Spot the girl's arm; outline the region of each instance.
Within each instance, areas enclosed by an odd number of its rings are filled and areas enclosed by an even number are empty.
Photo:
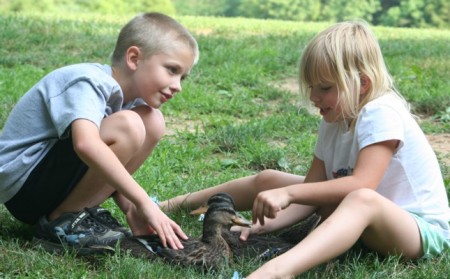
[[[376,189],[378,186],[388,166],[398,144],[398,140],[390,140],[370,145],[362,149],[359,154],[352,174],[345,177],[317,182],[313,182],[313,180],[307,180],[302,184],[298,184],[259,193],[255,200],[253,208],[253,221],[259,220],[260,224],[264,224],[264,216],[271,218],[275,218],[280,211],[293,203],[305,205],[322,206],[335,206],[340,203],[346,195],[355,190],[362,188]]]
[[[249,234],[262,234],[282,229],[298,222],[304,219],[310,215],[317,210],[317,206],[306,205],[300,204],[290,204],[288,207],[280,211],[276,219],[266,219],[264,225],[257,223],[249,230],[247,230],[240,228],[234,228],[237,230],[242,230],[241,239],[246,240]],[[305,183],[317,182],[326,180],[325,166],[323,161],[314,156],[313,161],[307,174],[305,178]],[[298,184],[300,186],[304,184]]]

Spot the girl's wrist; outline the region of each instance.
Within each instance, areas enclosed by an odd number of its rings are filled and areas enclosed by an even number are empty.
[[[258,223],[254,225],[253,225],[251,229],[251,234],[257,234],[259,235],[269,233],[271,230],[271,226],[266,223],[264,226],[262,226]]]

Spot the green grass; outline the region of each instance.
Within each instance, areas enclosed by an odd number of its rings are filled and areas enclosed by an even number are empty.
[[[237,19],[179,17],[180,21],[196,34],[200,45],[201,60],[183,86],[183,92],[162,108],[167,120],[167,127],[174,133],[165,137],[145,164],[135,175],[136,180],[151,194],[163,199],[211,186],[235,178],[254,173],[265,168],[274,168],[304,175],[308,167],[315,142],[319,118],[310,114],[299,106],[301,99],[297,93],[281,89],[278,85],[297,76],[297,64],[302,48],[309,39],[329,24]],[[0,15],[0,121],[0,130],[10,110],[22,95],[45,74],[58,67],[72,63],[85,62],[108,63],[119,29],[129,18],[92,15],[75,16],[35,15]],[[202,274],[194,270],[177,268],[160,262],[150,262],[121,254],[98,259],[81,259],[69,254],[64,256],[50,255],[29,245],[32,229],[16,221],[0,205],[0,278],[185,278],[231,278],[235,269],[247,274],[261,264],[255,261],[234,263],[227,269],[211,274]],[[442,133],[450,130],[448,118],[450,57],[450,30],[381,28],[375,28],[388,65],[400,89],[413,106],[415,113],[427,117],[421,124],[426,133]],[[402,262],[395,258],[380,259],[372,253],[359,255],[355,250],[336,260],[320,266],[305,274],[302,278],[442,278],[450,275],[449,254],[416,265]],[[171,215],[189,235],[199,235],[201,224],[184,211]],[[449,167],[441,162],[447,186],[450,181]],[[105,204],[121,219],[118,209],[109,201]]]

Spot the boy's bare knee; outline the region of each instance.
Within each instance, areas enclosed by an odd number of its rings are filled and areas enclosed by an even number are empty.
[[[108,117],[107,120],[101,128],[102,134],[102,138],[107,142],[118,144],[125,144],[133,149],[139,149],[142,145],[145,139],[145,128],[142,120],[138,114],[132,111],[120,111]]]
[[[163,116],[160,110],[143,106],[135,109],[136,113],[140,116],[144,126],[146,138],[150,143],[156,143],[164,136],[165,130],[165,121]]]

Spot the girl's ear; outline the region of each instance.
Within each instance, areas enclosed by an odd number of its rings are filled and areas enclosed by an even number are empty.
[[[133,71],[137,69],[140,53],[140,49],[139,48],[135,46],[132,46],[128,48],[126,54],[126,65],[127,65],[129,69]]]
[[[371,86],[371,81],[366,75],[362,75],[360,78],[360,94],[363,95],[367,93]]]

